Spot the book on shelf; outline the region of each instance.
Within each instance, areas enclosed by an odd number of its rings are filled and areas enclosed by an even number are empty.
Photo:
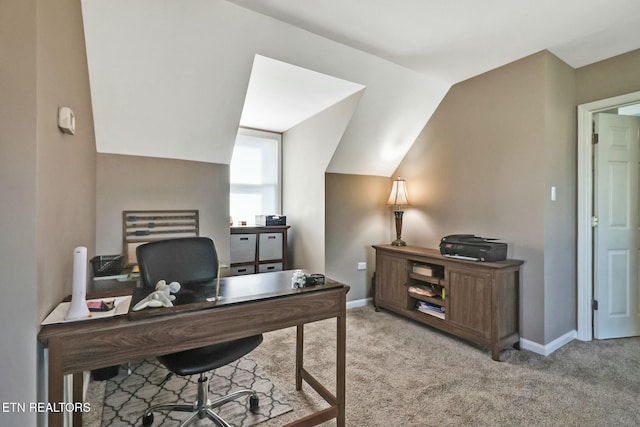
[[[427,302],[421,301],[419,301],[418,304],[419,307],[443,313],[445,312],[445,308],[436,304],[432,304]]]
[[[423,276],[432,277],[436,278],[440,276],[442,271],[441,267],[426,264],[416,263],[412,265],[412,272]]]
[[[434,271],[432,267],[428,265],[420,264],[414,264],[412,268],[413,273],[420,274],[420,275],[432,277],[434,273]]]
[[[428,297],[432,297],[444,299],[446,298],[446,291],[445,287],[439,285],[431,284],[427,284],[415,285],[415,284],[408,287],[408,292],[417,295]]]
[[[427,314],[443,319],[445,318],[445,308],[437,305],[428,303],[423,301],[419,301],[417,305],[417,310],[423,313]]]
[[[414,294],[428,297],[432,297],[439,296],[439,294],[435,292],[431,287],[427,288],[415,286],[410,286],[408,289],[409,292]]]

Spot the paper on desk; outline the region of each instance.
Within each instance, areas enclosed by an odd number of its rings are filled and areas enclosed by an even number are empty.
[[[113,310],[102,312],[91,312],[87,317],[68,320],[64,320],[70,306],[70,302],[62,302],[42,321],[41,325],[60,323],[64,323],[96,319],[112,317],[128,313],[132,297],[131,294],[127,296],[112,297],[87,300],[87,302],[98,302],[115,300],[114,303],[115,306]]]
[[[129,274],[119,274],[121,275],[104,276],[94,277],[93,279],[94,281],[111,280],[125,281],[129,276]]]

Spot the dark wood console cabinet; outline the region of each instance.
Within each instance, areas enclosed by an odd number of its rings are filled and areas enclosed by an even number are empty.
[[[411,246],[376,245],[376,262],[375,303],[376,309],[383,308],[457,336],[490,349],[493,360],[499,360],[500,351],[519,342],[519,299],[520,267],[524,261],[510,259],[497,262],[479,262],[443,257],[438,250]],[[423,307],[418,311],[419,302],[428,303],[435,311]]]

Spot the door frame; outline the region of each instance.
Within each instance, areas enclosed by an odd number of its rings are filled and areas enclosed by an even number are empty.
[[[578,133],[577,161],[578,165],[577,178],[577,270],[577,316],[577,339],[590,342],[593,338],[593,313],[592,309],[593,293],[593,229],[591,223],[593,215],[593,160],[592,127],[593,114],[599,112],[626,105],[640,103],[640,91],[579,105],[577,109]]]

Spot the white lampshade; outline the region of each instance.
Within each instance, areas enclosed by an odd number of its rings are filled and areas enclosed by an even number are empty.
[[[393,183],[390,195],[386,205],[409,205],[407,195],[406,184],[405,180],[398,177]]]

